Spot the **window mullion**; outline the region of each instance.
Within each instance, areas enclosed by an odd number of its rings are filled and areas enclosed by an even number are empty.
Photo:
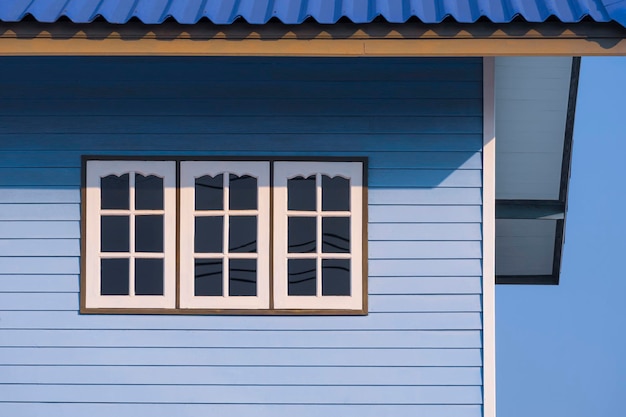
[[[129,207],[130,211],[129,218],[129,269],[129,296],[135,296],[135,197],[136,173],[131,171],[129,174]]]
[[[224,193],[223,197],[224,199],[223,204],[224,210],[223,233],[223,268],[222,272],[223,284],[223,296],[228,297],[230,293],[229,288],[229,259],[228,255],[229,241],[229,203],[230,199],[229,186],[229,178],[230,176],[228,172],[223,172],[223,187]]]
[[[322,293],[322,281],[321,283],[322,276],[321,272],[322,264],[321,253],[322,255],[322,218],[321,214],[322,208],[322,179],[321,174],[317,173],[316,176],[316,256],[316,297],[321,297]]]

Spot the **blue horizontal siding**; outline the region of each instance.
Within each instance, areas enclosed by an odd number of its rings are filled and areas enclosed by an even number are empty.
[[[184,330],[41,330],[4,330],[5,337],[0,342],[1,347],[13,347],[35,346],[44,347],[98,347],[195,348],[293,348],[300,349],[323,348],[352,348],[355,344],[362,348],[480,348],[482,344],[481,332],[477,330],[434,331],[414,331],[409,333],[397,330],[375,331],[357,331],[345,330],[341,331],[309,330],[284,331],[262,330],[247,332],[228,330],[198,331],[191,333]]]
[[[447,367],[409,367],[395,368],[373,367],[340,367],[328,368],[329,372],[323,373],[312,367],[230,367],[225,370],[221,367],[201,366],[188,367],[174,366],[124,366],[106,367],[85,365],[79,366],[39,366],[32,368],[25,366],[0,366],[0,371],[5,377],[5,381],[12,383],[47,384],[63,383],[100,384],[165,384],[206,385],[215,384],[234,385],[242,383],[248,385],[298,385],[305,381],[313,385],[395,385],[399,384],[415,386],[426,385],[480,385],[482,381],[481,367],[466,367],[458,369]]]
[[[2,329],[155,329],[198,330],[221,329],[244,330],[256,329],[277,330],[369,330],[480,330],[482,326],[481,314],[476,312],[434,313],[370,313],[366,319],[359,317],[288,317],[278,320],[274,317],[252,316],[246,318],[225,316],[216,317],[210,316],[133,316],[114,315],[112,316],[96,315],[86,318],[75,311],[7,311],[2,314]]]
[[[313,411],[353,416],[371,413],[359,404],[369,404],[382,415],[424,412],[430,416],[469,417],[480,415],[482,396],[481,213],[482,195],[482,87],[480,59],[321,60],[83,58],[1,59],[6,76],[0,82],[5,100],[0,105],[0,376],[0,415],[61,410],[64,416],[97,415],[103,406],[120,416],[151,414],[157,401],[177,416],[210,401],[234,403],[210,411],[219,415],[250,415],[253,409],[234,402],[256,401],[257,415],[313,415]],[[280,317],[79,315],[80,159],[82,155],[211,155],[368,157],[369,315],[364,317]],[[66,408],[37,406],[47,401],[62,402]]]
[[[323,386],[310,385],[305,387],[290,385],[277,386],[239,385],[235,386],[213,385],[202,386],[178,385],[88,385],[82,384],[54,385],[5,385],[0,393],[0,401],[14,401],[71,402],[78,398],[85,402],[126,403],[150,403],[205,404],[221,403],[230,404],[246,403],[251,404],[273,404],[277,403],[292,404],[438,404],[444,403],[463,404],[481,403],[482,395],[479,386]]]
[[[266,366],[380,366],[384,367],[403,366],[481,366],[481,350],[477,348],[445,349],[430,348],[418,349],[340,348],[317,349],[275,348],[158,348],[123,349],[124,354],[120,356],[120,350],[113,347],[86,348],[76,347],[72,348],[24,347],[17,348],[7,347],[1,349],[4,364],[29,365],[156,365]]]
[[[269,417],[282,416],[315,417],[336,413],[345,417],[371,417],[409,415],[426,415],[430,417],[482,417],[482,407],[478,405],[417,405],[407,404],[401,405],[343,404],[321,405],[314,404],[298,405],[272,404],[186,404],[182,406],[178,404],[164,404],[160,403],[152,404],[97,404],[83,403],[75,401],[66,403],[23,403],[9,402],[2,404],[3,409],[11,416],[28,416],[69,415],[97,417],[123,416],[121,415],[135,416],[144,414],[153,417],[170,417],[174,415],[181,417],[195,417],[199,415],[210,415],[248,417]]]

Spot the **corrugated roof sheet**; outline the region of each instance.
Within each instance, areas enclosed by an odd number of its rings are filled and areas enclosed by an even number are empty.
[[[194,24],[204,17],[216,24],[230,24],[240,18],[252,24],[264,24],[274,17],[286,24],[298,24],[310,18],[322,24],[332,24],[344,17],[355,23],[367,23],[380,16],[392,23],[403,23],[413,16],[425,23],[438,23],[447,18],[451,18],[461,23],[471,23],[483,17],[495,23],[508,23],[519,16],[530,22],[542,22],[552,16],[566,23],[573,23],[587,17],[599,22],[617,21],[626,27],[626,0],[0,0],[0,21],[17,22],[30,15],[39,22],[53,22],[65,17],[76,23],[88,23],[99,17],[111,23],[124,24],[134,17],[147,24],[159,24],[170,18],[182,24]]]

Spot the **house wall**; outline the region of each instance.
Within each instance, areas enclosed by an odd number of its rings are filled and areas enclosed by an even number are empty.
[[[350,416],[425,415],[432,417],[477,417],[482,415],[481,255],[482,65],[478,59],[74,58],[2,58],[0,117],[0,406],[0,416],[199,416],[318,416],[322,414]],[[80,157],[84,154],[145,155],[258,155],[367,156],[369,160],[369,316],[333,317],[79,315]]]

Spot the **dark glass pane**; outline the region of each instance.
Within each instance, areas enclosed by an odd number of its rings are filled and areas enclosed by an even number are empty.
[[[256,259],[230,259],[229,264],[229,296],[257,296],[256,286],[257,273]]]
[[[135,295],[163,295],[164,280],[163,259],[145,259],[139,258],[135,260]]]
[[[222,279],[223,261],[222,259],[195,259],[194,296],[223,296],[223,283]]]
[[[288,217],[288,253],[312,253],[316,252],[316,217]]]
[[[232,210],[253,210],[257,209],[257,179],[253,177],[246,175],[239,177],[230,173],[229,180],[229,208]]]
[[[101,259],[101,295],[129,295],[129,259]]]
[[[151,175],[146,177],[140,174],[136,174],[135,179],[135,196],[136,200],[135,205],[135,209],[141,209],[162,210],[164,205],[163,188],[163,178]]]
[[[136,232],[135,235],[136,252],[163,252],[163,243],[164,239],[163,224],[163,215],[150,215],[148,216],[136,216],[135,221]]]
[[[129,252],[129,216],[101,216],[101,252]]]
[[[300,176],[288,180],[288,209],[292,210],[316,211],[316,180],[314,175],[307,178]]]
[[[322,262],[322,295],[326,296],[330,295],[339,296],[348,296],[351,294],[350,281],[350,259],[324,259]]]
[[[229,252],[244,253],[253,253],[257,251],[257,225],[256,216],[230,216],[229,235]]]
[[[101,179],[101,209],[129,209],[129,174],[125,174],[121,176],[110,175]]]
[[[350,218],[346,217],[328,217],[322,219],[322,238],[323,242],[322,247],[322,252],[327,253],[350,253]]]
[[[288,259],[288,295],[293,296],[316,296],[316,259]]]
[[[195,179],[195,206],[196,210],[223,210],[223,174],[220,174],[214,177],[206,176]]]
[[[223,216],[211,216],[209,217],[195,217],[195,252],[200,253],[222,253],[223,243]]]
[[[338,176],[333,178],[323,175],[322,178],[322,211],[350,211],[350,180]]]

